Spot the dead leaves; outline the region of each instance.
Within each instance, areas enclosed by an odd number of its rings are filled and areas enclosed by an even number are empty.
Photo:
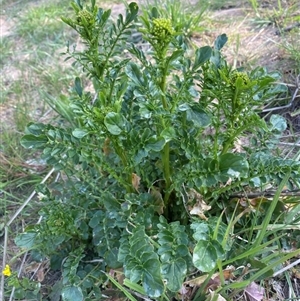
[[[25,268],[25,274],[29,274],[31,278],[35,278],[38,282],[43,282],[46,274],[47,274],[49,267],[49,261],[46,261],[42,262],[32,262],[28,264]]]
[[[132,181],[132,185],[134,189],[138,192],[139,190],[138,191],[139,187],[141,178],[136,174],[134,173],[133,172],[131,177]]]
[[[211,206],[208,205],[204,202],[203,197],[202,195],[195,190],[191,188],[187,194],[188,196],[188,202],[187,204],[189,212],[192,215],[196,215],[200,217],[201,219],[206,220],[207,220],[207,218],[204,213],[205,212],[211,209]]]
[[[205,288],[206,292],[208,290],[214,290],[218,288],[221,284],[221,277],[219,272],[214,274],[213,274],[210,279],[209,279]],[[209,275],[202,275],[202,276],[192,279],[188,281],[184,282],[184,285],[188,285],[194,287],[199,287],[207,280],[208,276]],[[234,275],[235,267],[231,266],[228,267],[228,268],[222,271],[223,272],[222,276],[224,280],[232,280],[235,278]]]
[[[246,287],[244,291],[246,296],[247,296],[249,301],[262,301],[264,296],[264,288],[263,288],[255,283],[256,282],[252,282]]]
[[[236,270],[234,266],[230,266],[222,271],[222,276],[219,272],[213,274],[208,280],[208,275],[202,275],[193,279],[184,282],[183,286],[180,292],[183,300],[190,300],[191,297],[194,296],[197,291],[200,287],[204,290],[202,291],[207,294],[207,301],[209,300],[222,301],[226,300],[222,295],[216,292],[223,284],[224,286],[223,280],[225,283],[232,282],[237,282],[241,280],[241,277],[237,278],[234,273],[242,267],[237,268]],[[254,282],[252,282],[244,289],[243,294],[249,301],[263,301],[264,296],[265,292],[263,288]],[[248,270],[243,269],[242,275],[246,274]],[[201,286],[205,285],[205,287]]]

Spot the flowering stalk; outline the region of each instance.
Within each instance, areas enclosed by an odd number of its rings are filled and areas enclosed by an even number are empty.
[[[157,58],[161,76],[159,82],[159,86],[161,90],[162,94],[161,99],[164,110],[169,111],[166,95],[167,80],[168,68],[168,64],[166,60],[166,56],[169,45],[174,36],[175,32],[172,26],[172,23],[170,19],[161,18],[153,19],[152,27],[150,30],[150,41],[154,49]],[[164,146],[161,154],[162,158],[163,171],[165,182],[165,192],[164,199],[165,207],[168,208],[169,200],[171,193],[170,187],[172,182],[171,180],[170,159],[170,145],[168,141]],[[162,128],[165,129],[166,127],[164,119],[162,117],[161,122]]]

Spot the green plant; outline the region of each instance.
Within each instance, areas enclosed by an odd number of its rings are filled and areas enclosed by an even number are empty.
[[[10,268],[7,264],[6,267],[3,271],[3,274],[8,277],[7,285],[5,294],[8,298],[9,296],[9,291],[14,288],[14,298],[19,299],[25,298],[33,300],[35,299],[36,300],[41,299],[40,289],[42,285],[38,282],[31,280],[30,280],[26,277],[21,277],[23,278],[18,277],[17,272],[12,272],[11,273]]]
[[[156,8],[160,17],[166,18],[170,18],[175,31],[179,33],[183,36],[189,41],[194,33],[204,31],[203,23],[204,15],[207,10],[209,6],[207,2],[203,2],[191,5],[188,1],[180,1],[168,0],[166,1],[158,0],[153,1],[147,1],[146,5],[142,6],[142,10],[146,13],[151,11],[152,7]]]
[[[188,56],[189,48],[184,39],[173,27],[172,21],[164,16],[154,7],[150,13],[138,18],[138,7],[136,3],[129,4],[126,16],[120,15],[115,23],[110,20],[110,10],[97,9],[93,0],[90,6],[83,7],[79,0],[71,4],[76,15],[62,19],[79,33],[87,48],[81,52],[68,49],[67,54],[84,72],[93,85],[93,92],[85,91],[84,80],[76,78],[69,98],[62,96],[56,101],[49,96],[48,100],[63,119],[60,124],[30,123],[21,142],[24,147],[42,150],[42,158],[64,174],[63,181],[49,185],[39,185],[37,189],[43,206],[40,212],[42,219],[38,225],[28,227],[25,232],[16,238],[17,245],[33,251],[32,257],[41,259],[49,256],[51,269],[62,271],[62,279],[55,286],[64,300],[98,300],[111,290],[111,283],[116,285],[129,299],[134,300],[134,294],[146,295],[156,300],[177,298],[186,278],[196,272],[208,273],[197,295],[204,295],[209,278],[218,270],[220,279],[216,293],[226,296],[234,289],[242,288],[295,255],[296,251],[284,255],[275,248],[281,237],[281,228],[268,232],[268,226],[277,223],[285,213],[275,211],[284,186],[291,188],[300,185],[299,162],[276,157],[276,143],[286,127],[285,119],[275,114],[267,122],[259,116],[259,108],[278,93],[277,73],[269,73],[262,67],[248,73],[230,68],[220,51],[228,39],[225,34],[218,37],[213,47],[205,46],[197,49],[192,57]],[[232,208],[231,196],[235,193],[252,190],[266,190],[269,185],[278,189],[272,203],[260,199],[258,207],[242,209],[238,200]],[[261,259],[266,254],[273,264],[263,261],[261,270],[242,274],[242,282],[227,283],[223,271],[228,264],[240,264]],[[152,48],[146,52],[127,42],[132,31],[138,29]],[[239,145],[239,139],[250,137],[244,145]],[[125,278],[124,283],[119,279],[120,272]],[[254,219],[246,217],[253,211]]]

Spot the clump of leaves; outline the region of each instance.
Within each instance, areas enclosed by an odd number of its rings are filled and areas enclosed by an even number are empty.
[[[191,39],[192,35],[196,33],[203,32],[205,28],[203,25],[204,16],[209,7],[208,3],[204,2],[195,3],[191,4],[190,1],[163,0],[162,0],[157,0],[153,1],[146,1],[142,7],[142,11],[146,14],[150,13],[151,17],[151,11],[154,6],[158,12],[158,16],[165,18],[169,18],[172,23],[174,30],[182,35],[188,43]]]
[[[86,46],[82,52],[68,49],[67,54],[86,74],[93,84],[93,92],[87,91],[83,85],[84,80],[76,77],[73,92],[69,97],[62,96],[55,108],[66,121],[62,126],[37,123],[30,123],[21,142],[24,147],[42,150],[43,159],[66,175],[60,183],[37,187],[44,205],[40,213],[43,218],[40,224],[29,228],[17,238],[17,244],[36,251],[39,257],[49,256],[53,270],[62,268],[62,284],[61,293],[64,300],[98,300],[110,290],[109,279],[120,288],[119,282],[139,294],[143,294],[155,299],[166,298],[178,298],[185,279],[196,271],[213,274],[218,268],[220,274],[231,257],[239,260],[256,255],[262,248],[251,249],[251,244],[242,245],[235,240],[235,209],[224,219],[221,212],[230,206],[229,195],[246,190],[260,190],[272,185],[275,189],[281,182],[292,188],[300,183],[299,162],[274,157],[274,142],[286,127],[285,119],[274,115],[268,123],[259,116],[259,108],[277,94],[277,73],[270,74],[261,67],[249,73],[238,70],[232,70],[220,52],[227,40],[226,34],[217,37],[213,47],[205,46],[197,49],[191,58],[184,38],[174,29],[171,21],[163,16],[154,8],[149,16],[138,17],[138,7],[136,3],[129,4],[125,17],[120,14],[116,22],[110,21],[110,11],[95,7],[95,1],[85,8],[77,1],[72,4],[75,13],[73,18],[63,18],[64,22],[77,31]],[[132,30],[139,30],[151,46],[149,51],[143,50],[128,42]],[[255,138],[242,145],[237,142],[255,132]],[[120,267],[125,279],[123,283],[118,275]],[[127,297],[134,298],[126,289],[121,287]],[[257,246],[263,240],[259,235]],[[222,277],[221,287],[226,285]]]

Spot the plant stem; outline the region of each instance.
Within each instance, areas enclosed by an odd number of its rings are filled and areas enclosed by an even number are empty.
[[[231,119],[232,127],[234,127],[235,115],[237,100],[237,99],[239,92],[239,88],[238,90],[235,86],[234,90],[235,88],[234,96],[232,100],[232,110],[231,114],[232,112]]]
[[[128,159],[126,155],[126,154],[122,148],[121,150],[118,144],[119,143],[114,143],[114,141],[112,141],[114,148],[117,154],[120,158],[123,164],[125,170],[129,165],[128,163]],[[132,171],[131,171],[127,173],[127,178],[126,183],[127,181],[128,185],[126,185],[126,189],[129,193],[133,191],[132,184]]]
[[[170,194],[171,194],[170,190],[171,182],[170,161],[170,146],[169,142],[167,142],[164,147],[162,151],[162,158],[163,170],[165,181],[166,186],[165,189],[166,192],[164,196],[164,202],[166,207],[168,206]],[[160,84],[160,86],[162,93],[162,103],[163,107],[166,111],[168,110],[168,106],[166,96],[165,94],[166,90],[166,83],[167,71],[168,67],[165,61],[165,59],[162,63],[162,76]],[[162,125],[163,130],[166,126],[163,117],[161,121]]]

